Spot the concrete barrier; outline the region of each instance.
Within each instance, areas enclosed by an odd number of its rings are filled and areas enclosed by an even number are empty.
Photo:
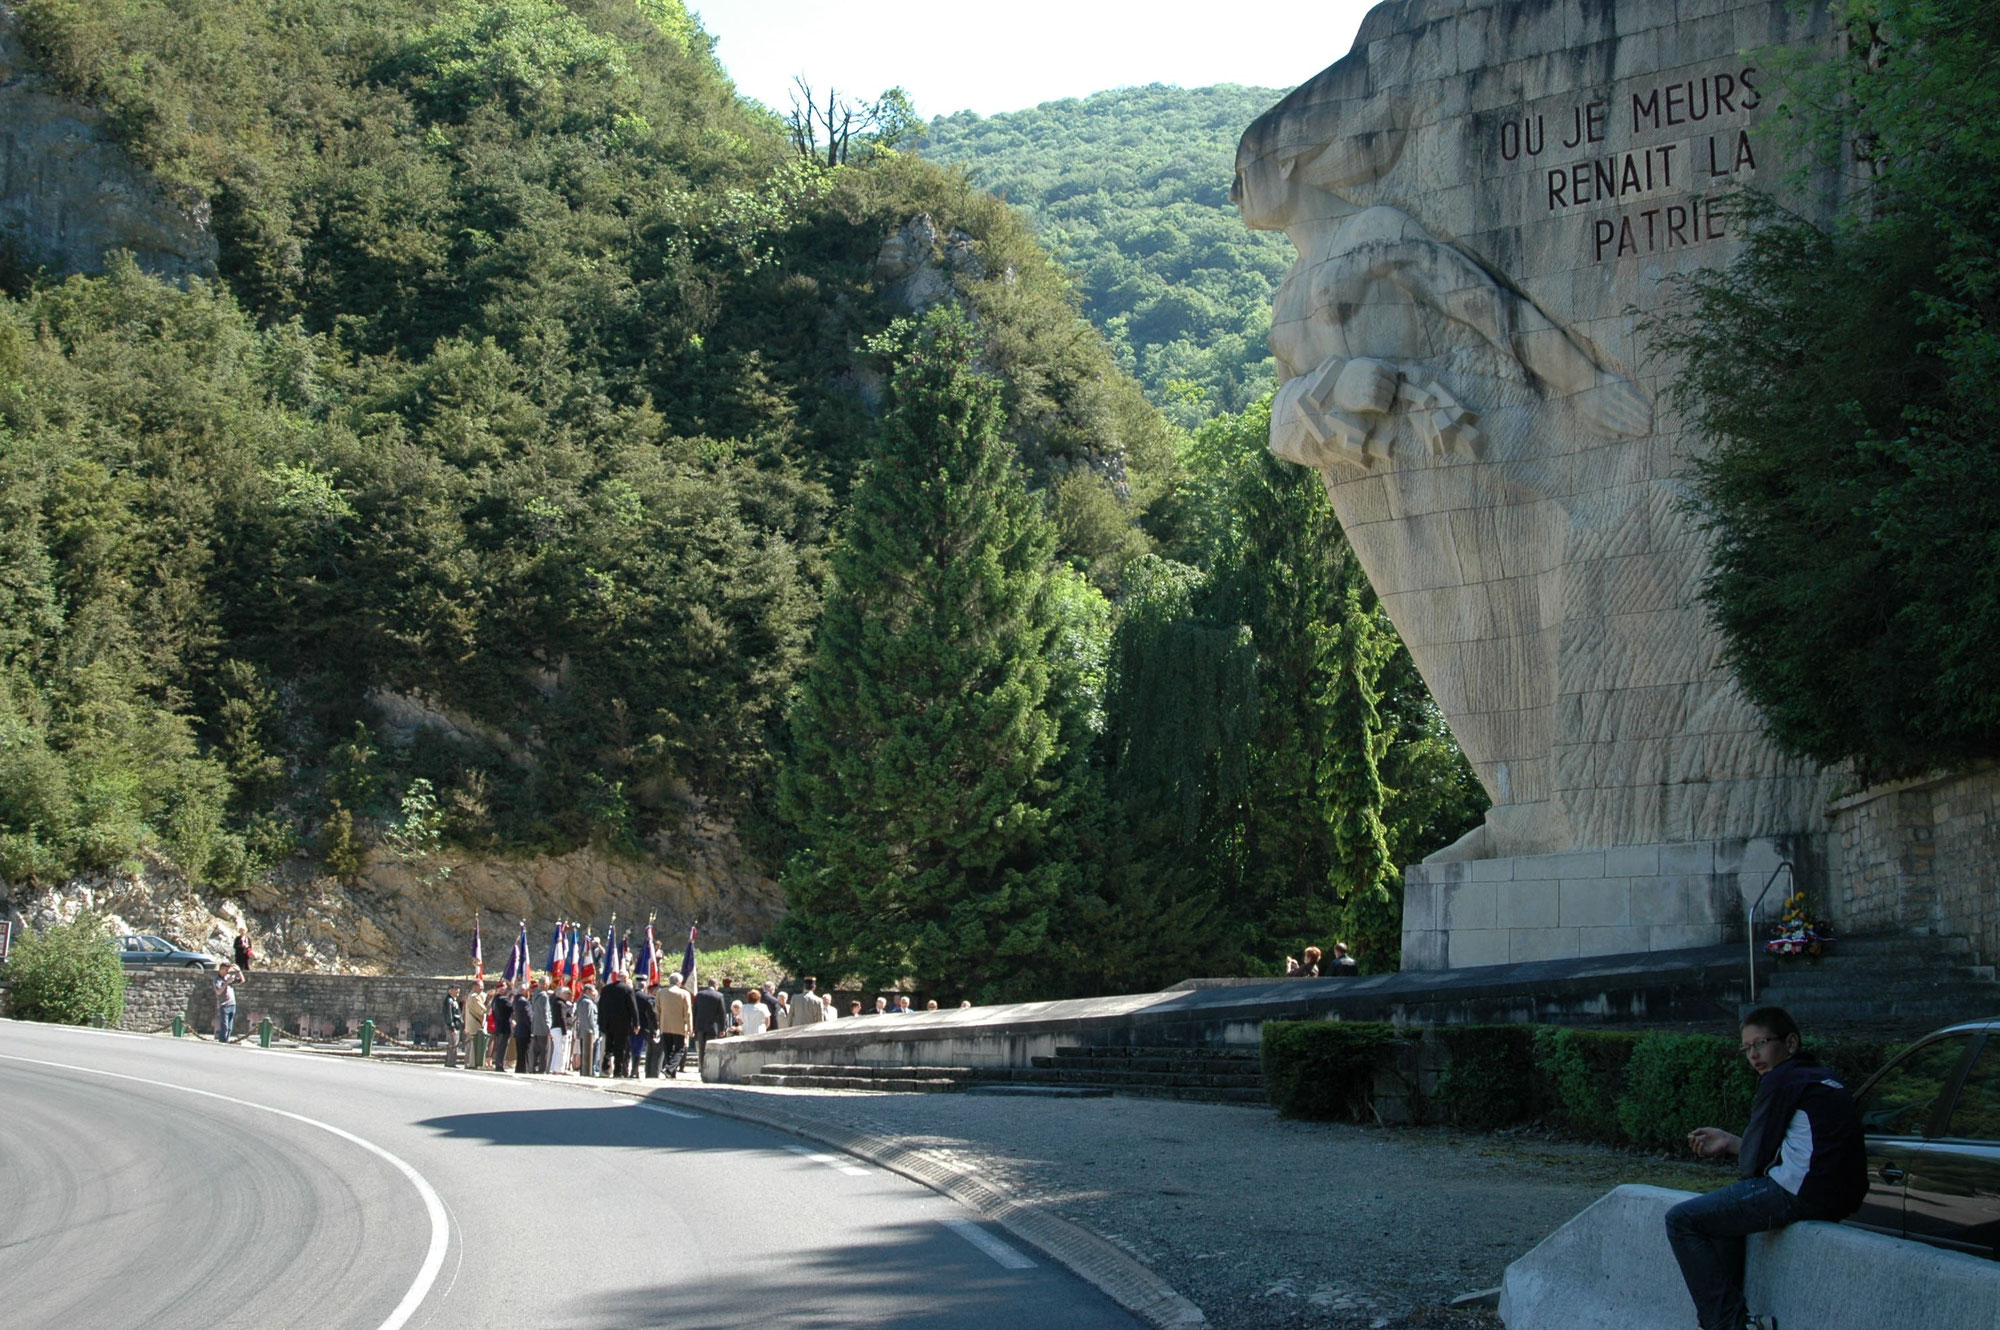
[[[1993,1330],[2000,1325],[2000,1263],[1835,1224],[1804,1223],[1749,1239],[1746,1289],[1751,1310],[1775,1317],[1783,1330]],[[1628,1184],[1614,1189],[1506,1269],[1499,1311],[1507,1330],[1694,1330],[1696,1315],[1664,1233],[1665,1212],[1694,1193]]]
[[[1734,946],[1682,952],[1563,960],[1441,971],[1381,974],[1349,979],[1272,979],[1223,983],[1191,981],[1163,992],[854,1018],[753,1037],[710,1042],[704,1062],[704,1079],[740,1083],[772,1061],[927,1066],[1029,1066],[1032,1057],[1051,1055],[1058,1046],[1257,1046],[1265,1019],[1380,1020],[1406,1025],[1542,1022],[1576,1024],[1709,1022],[1733,1028],[1745,984],[1744,952]]]

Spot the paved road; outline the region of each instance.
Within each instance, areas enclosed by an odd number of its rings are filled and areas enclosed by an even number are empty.
[[[260,1329],[297,1323],[323,1327],[772,1327],[1134,1327],[1140,1324],[1088,1286],[952,1203],[901,1178],[745,1124],[604,1095],[589,1087],[0,1021],[0,1323]]]

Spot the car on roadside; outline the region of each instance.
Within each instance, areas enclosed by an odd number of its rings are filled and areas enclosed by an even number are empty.
[[[1861,1210],[1847,1222],[1866,1228],[1988,1258],[2000,1259],[2000,1017],[1953,1024],[1920,1039],[1884,1065],[1855,1092],[1866,1141],[1870,1189]]]
[[[186,950],[159,936],[146,934],[121,935],[117,939],[121,962],[127,966],[156,966],[213,969],[219,965],[219,959],[206,953]]]

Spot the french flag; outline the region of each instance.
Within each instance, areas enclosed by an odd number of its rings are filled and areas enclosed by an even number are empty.
[[[475,964],[475,970],[474,983],[475,989],[483,990],[484,984],[483,955],[478,922],[475,919],[475,932],[472,956]]]
[[[515,942],[510,952],[503,974],[504,980],[511,985],[518,982],[523,976],[528,967],[529,951],[525,923],[523,922]]]
[[[580,973],[582,982],[586,984],[597,982],[598,977],[597,956],[602,948],[593,936],[582,944],[581,951],[581,964]]]
[[[658,956],[655,942],[653,925],[649,922],[640,956],[638,970],[644,976],[648,987],[658,983]]]
[[[584,973],[585,966],[582,929],[580,925],[573,925],[569,933],[567,963],[571,989],[571,999],[575,1000],[580,995],[582,986],[585,980]]]
[[[564,956],[564,933],[566,925],[557,923],[552,937],[545,969],[548,973],[552,983],[560,982]]]
[[[687,946],[684,953],[681,968],[683,983],[688,990],[693,991],[696,986],[696,951],[695,947],[696,927],[690,926]]]

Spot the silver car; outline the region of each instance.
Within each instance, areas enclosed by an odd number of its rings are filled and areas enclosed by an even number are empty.
[[[1855,1095],[1866,1140],[1870,1190],[1860,1212],[1847,1221],[1874,1230],[1990,1258],[2000,1257],[2000,1017],[1956,1024],[1924,1037],[1886,1064]]]
[[[122,935],[117,938],[121,962],[128,966],[157,966],[214,969],[219,963],[217,958],[206,953],[185,950],[156,935]]]

